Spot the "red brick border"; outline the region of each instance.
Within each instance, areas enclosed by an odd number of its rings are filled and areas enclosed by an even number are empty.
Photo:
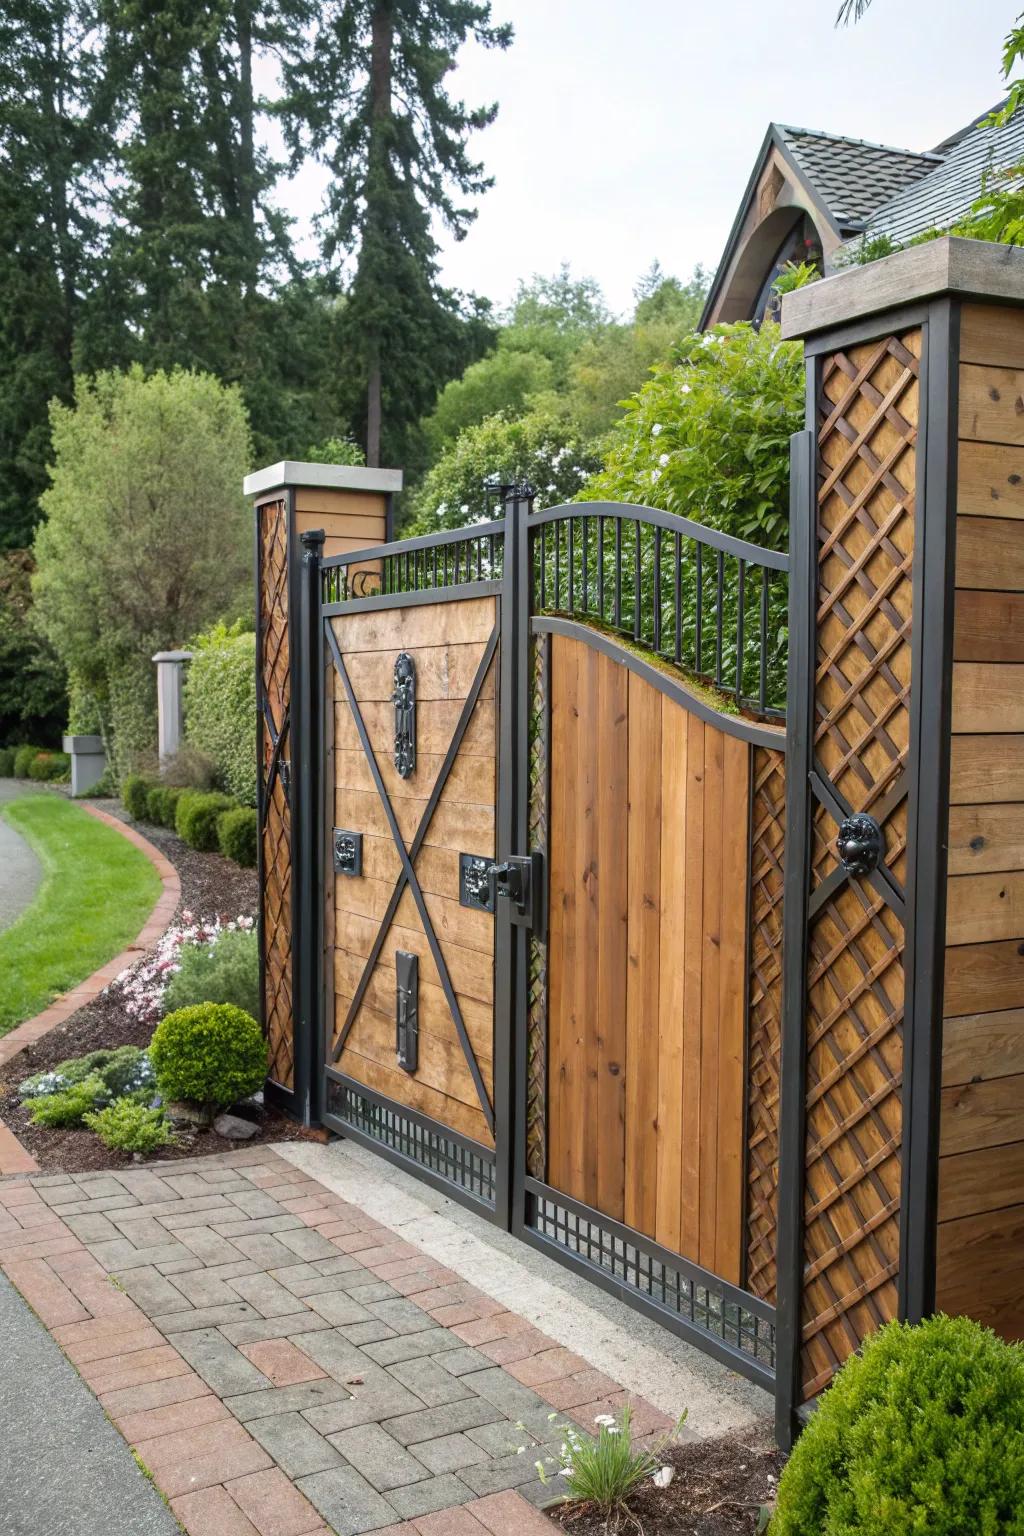
[[[176,911],[180,898],[180,880],[173,866],[159,850],[135,829],[127,826],[117,818],[92,806],[83,805],[81,809],[125,837],[147,857],[160,878],[163,889],[146,922],[132,944],[37,1015],[17,1026],[0,1039],[0,1066],[5,1065],[99,994],[122,971],[136,961],[161,938]],[[31,1172],[38,1170],[37,1161],[0,1120],[0,1175]]]

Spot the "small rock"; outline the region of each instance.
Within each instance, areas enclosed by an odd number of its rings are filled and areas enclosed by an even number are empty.
[[[208,1109],[204,1106],[184,1101],[170,1101],[165,1106],[165,1110],[173,1125],[182,1126],[186,1125],[209,1126],[212,1117]]]
[[[257,1131],[257,1126],[252,1122],[230,1114],[221,1114],[214,1120],[214,1129],[218,1135],[226,1139],[240,1141],[250,1139]]]
[[[264,1108],[264,1094],[262,1090],[259,1090],[247,1098],[241,1101],[238,1107],[245,1108]]]

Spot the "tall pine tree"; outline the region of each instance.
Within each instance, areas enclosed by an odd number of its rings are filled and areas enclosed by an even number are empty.
[[[439,283],[435,218],[461,239],[476,213],[458,200],[483,193],[492,183],[468,152],[469,135],[494,120],[496,105],[469,108],[448,94],[446,78],[454,67],[458,48],[470,38],[486,47],[506,48],[512,40],[511,26],[492,24],[490,4],[471,0],[328,0],[305,58],[285,62],[286,102],[283,116],[296,157],[309,145],[328,168],[330,180],[321,227],[324,256],[331,264],[348,257],[355,267],[343,315],[344,332],[359,369],[367,464],[380,464],[382,442],[390,455],[400,451],[403,435],[433,403],[438,387],[470,361],[482,342],[483,314]]]

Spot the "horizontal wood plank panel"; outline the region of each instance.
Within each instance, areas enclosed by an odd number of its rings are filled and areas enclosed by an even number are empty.
[[[416,653],[416,704],[426,700],[464,700],[473,682],[482,649],[481,644],[441,644],[420,647]],[[391,702],[394,690],[394,665],[401,651],[401,647],[350,653],[345,656],[345,664],[355,693],[361,704],[376,702]],[[481,698],[495,698],[495,671],[492,667],[481,688]]]
[[[956,588],[1004,591],[1024,591],[1024,543],[1019,522],[1004,518],[957,517]]]
[[[1024,1073],[1024,1008],[945,1018],[943,1027],[942,1083],[947,1086]],[[1022,1117],[1022,1137],[1024,1137],[1024,1117]]]
[[[996,663],[1011,662],[1024,663],[1024,592],[958,590],[955,601],[954,646],[954,660]],[[1024,541],[1024,528],[1020,534]]]
[[[1013,871],[950,877],[948,884],[946,943],[955,946],[1024,936],[1024,872]]]
[[[453,988],[458,996],[465,995],[489,1004],[494,1000],[492,958],[483,952],[449,944],[444,953]],[[401,949],[419,956],[421,976],[440,987],[440,980],[422,928],[406,928],[396,924],[390,928],[380,955],[393,965],[396,950]],[[379,926],[377,922],[354,913],[342,911],[337,914],[336,929],[338,947],[356,956],[369,956]]]
[[[965,363],[959,369],[959,439],[1019,445],[1024,444],[1024,371]]]
[[[1024,736],[1009,734],[980,734],[976,736],[954,736],[951,745],[950,799],[952,805],[976,806],[1024,800]]]
[[[417,751],[415,772],[406,779],[398,774],[391,756],[383,752],[374,753],[377,767],[392,803],[399,799],[425,800],[429,797],[444,759],[442,754]],[[494,805],[496,784],[496,764],[494,758],[463,757],[461,753],[447,776],[446,787],[452,798],[466,804]],[[362,748],[335,750],[336,784],[339,790],[376,791],[370,765]]]
[[[457,994],[467,1033],[479,1058],[490,1062],[493,1056],[493,1011],[489,1005],[465,994]],[[367,986],[366,996],[371,1005],[394,1020],[396,988],[396,972],[393,952],[378,961]],[[421,1017],[435,1032],[450,1033],[451,1019],[447,1001],[441,987],[426,979],[422,966],[419,987],[419,1008]],[[335,953],[334,976],[337,993],[351,1000],[362,977],[365,966],[364,957],[339,949]],[[346,1003],[345,1013],[351,1004]]]
[[[453,738],[462,708],[462,701],[458,699],[417,700],[417,753],[445,755]],[[495,700],[491,697],[477,702],[460,747],[460,756],[494,757],[496,738]],[[392,701],[372,701],[362,705],[361,710],[364,725],[372,747],[377,753],[393,752],[395,713]],[[361,750],[360,738],[350,709],[345,702],[335,709],[335,745],[340,749]]]
[[[385,650],[404,650],[433,649],[441,639],[448,646],[487,642],[498,616],[495,598],[485,598],[350,613],[332,621],[344,655]]]
[[[1024,1192],[1024,1139],[1008,1145],[981,1148],[940,1158],[939,1170],[938,1221],[944,1222],[1021,1203],[1021,1197]]]
[[[939,1228],[936,1297],[937,1308],[952,1314],[966,1314],[997,1330],[1003,1338],[1012,1340],[1024,1337],[1024,1265],[1020,1262],[1024,1247],[1024,1202],[1015,1206],[942,1223]]]
[[[949,820],[949,874],[955,876],[978,872],[1024,870],[1024,803],[951,805]]]
[[[1018,309],[988,304],[968,303],[961,307],[959,357],[961,362],[1014,370],[1024,370],[1024,312]]]
[[[993,733],[999,731],[1015,733],[1024,731],[1024,665],[1008,664],[995,666],[978,663],[959,662],[953,665],[952,699],[953,733]]]
[[[383,535],[386,518],[386,497],[377,492],[362,492],[354,490],[336,490],[301,486],[296,488],[294,494],[297,513],[321,519],[308,523],[309,527],[324,526],[323,517],[360,518],[377,522]]]
[[[494,807],[447,801],[443,796],[434,813],[425,837],[425,844],[449,849],[462,847],[466,851],[494,856]],[[390,826],[383,806],[376,792],[341,789],[335,793],[335,825],[379,836],[390,836]],[[416,832],[427,801],[407,798],[394,802],[393,809],[402,836],[408,845]]]
[[[1024,1102],[1024,1076],[1019,1075],[969,1083],[941,1089],[940,1153],[944,1155],[985,1147],[996,1146],[1022,1139]]]
[[[400,1104],[405,1105],[471,1138],[486,1147],[493,1149],[494,1141],[482,1112],[430,1087],[396,1067],[386,1066],[367,1057],[345,1050],[344,1071],[352,1079]]]
[[[960,516],[1011,519],[1024,519],[1024,475],[1021,468],[1019,447],[999,444],[965,442],[960,443],[959,452],[957,509]]]
[[[1024,943],[1010,941],[960,946],[947,950],[945,961],[944,1008],[947,1015],[954,1016],[980,1011],[996,1011],[1024,1007]]]
[[[445,1026],[435,1027],[422,1015],[419,1021],[418,1059],[415,1079],[470,1107],[479,1108],[479,1102],[465,1057],[449,1018]],[[393,991],[387,1007],[378,1007],[376,997],[364,999],[337,1065],[340,1071],[347,1072],[349,1053],[360,1055],[387,1067],[395,1066],[396,1036],[394,996]],[[489,1058],[478,1058],[485,1081],[490,1091],[491,1063]],[[352,1001],[343,994],[338,994],[339,1012],[343,1018]]]

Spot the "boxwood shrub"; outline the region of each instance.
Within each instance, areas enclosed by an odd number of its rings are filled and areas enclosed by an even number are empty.
[[[938,1315],[916,1326],[892,1323],[880,1330],[839,1372],[797,1444],[780,1481],[777,1509],[770,1526],[770,1536],[968,1536],[1016,1536],[1024,1530],[1024,1347],[1007,1343],[971,1319]]]
[[[258,1022],[251,1015],[234,1005],[207,1002],[168,1013],[156,1028],[149,1049],[161,1095],[168,1101],[190,1101],[209,1108],[229,1106],[262,1088],[267,1068],[267,1046]]]
[[[188,667],[184,687],[185,730],[188,743],[214,763],[219,785],[246,806],[256,805],[256,741],[255,634],[240,623],[230,628],[221,623],[192,641],[193,658]]]
[[[70,757],[62,752],[52,752],[44,750],[37,753],[28,764],[28,777],[33,780],[44,782],[53,782],[68,777],[70,773]]]
[[[256,867],[258,830],[256,810],[248,807],[238,807],[221,813],[217,821],[217,832],[220,851],[242,867],[252,868]]]
[[[179,836],[190,846],[198,851],[217,851],[218,845],[217,819],[222,813],[233,808],[235,804],[229,796],[215,792],[190,791],[186,790],[178,798],[175,816],[175,826]]]
[[[127,1098],[122,1098],[102,1109],[83,1114],[83,1123],[94,1132],[108,1148],[145,1154],[161,1147],[173,1144],[175,1139],[162,1108],[152,1108]]]
[[[14,755],[13,768],[14,776],[20,779],[27,778],[30,764],[39,753],[40,748],[27,744],[18,747]]]
[[[0,777],[12,777],[14,772],[14,761],[17,750],[13,747],[0,748]]]
[[[133,819],[143,821],[147,820],[148,800],[149,791],[154,787],[154,780],[140,774],[128,774],[122,782],[121,797],[125,808]]]

